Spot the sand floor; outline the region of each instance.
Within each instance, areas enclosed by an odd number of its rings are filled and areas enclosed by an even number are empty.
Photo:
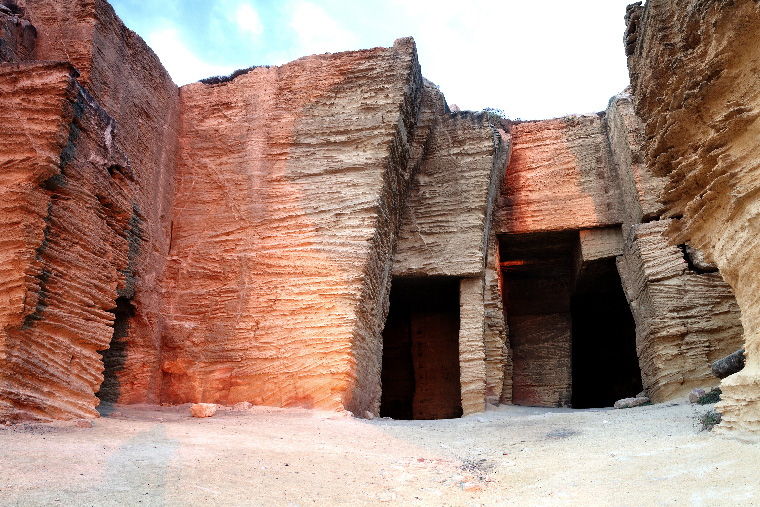
[[[455,420],[427,421],[361,420],[340,413],[257,407],[247,411],[220,409],[212,419],[189,418],[189,407],[110,406],[105,411],[111,414],[93,421],[93,428],[79,428],[72,422],[0,426],[0,506],[120,505],[165,506],[208,505],[233,506],[355,506],[368,505],[437,506],[666,505],[717,506],[760,505],[760,443],[701,431],[695,417],[711,406],[693,406],[684,401],[622,410],[577,410],[500,406],[484,413]]]

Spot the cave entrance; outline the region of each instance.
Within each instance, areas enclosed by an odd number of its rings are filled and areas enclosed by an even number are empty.
[[[103,402],[116,403],[120,395],[120,387],[118,374],[123,368],[126,360],[127,348],[127,340],[130,319],[136,314],[130,298],[118,297],[116,301],[116,308],[112,311],[115,317],[113,326],[114,330],[109,348],[100,352],[104,368],[104,379],[96,396]]]
[[[617,399],[634,396],[641,391],[641,376],[635,346],[635,325],[624,294],[613,256],[590,259],[582,258],[579,231],[561,231],[506,235],[499,238],[500,257],[503,280],[503,295],[513,362],[513,383],[512,402],[517,405],[586,408],[612,406]]]
[[[594,261],[585,266],[578,277],[574,294],[571,300],[572,328],[572,398],[571,403],[574,408],[611,407],[618,399],[635,396],[643,389],[636,347],[636,336],[635,323],[625,296],[613,257]]]
[[[455,278],[433,278],[415,279],[393,278],[391,288],[389,313],[383,333],[383,349],[381,378],[382,388],[380,416],[398,419],[440,419],[462,417],[459,357],[459,280]]]

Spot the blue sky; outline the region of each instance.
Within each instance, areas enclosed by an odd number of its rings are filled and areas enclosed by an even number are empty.
[[[393,45],[394,39],[412,35],[416,40],[423,75],[440,86],[449,103],[465,109],[501,108],[510,118],[539,119],[603,110],[611,96],[628,86],[623,40],[625,6],[633,0],[468,0],[462,1],[436,0],[110,0],[125,24],[142,36],[156,52],[177,84],[184,84],[213,75],[226,75],[237,69],[257,65],[277,65],[311,54]]]

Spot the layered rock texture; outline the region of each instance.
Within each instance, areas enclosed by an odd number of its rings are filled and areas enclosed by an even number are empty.
[[[747,362],[744,370],[725,379],[721,385],[723,396],[718,409],[724,414],[720,428],[760,431],[760,280],[758,276],[760,207],[758,192],[760,188],[760,111],[758,67],[760,63],[760,5],[752,0],[697,2],[678,0],[659,0],[630,6],[627,15],[626,50],[637,112],[645,123],[645,162],[652,172],[666,181],[662,200],[668,217],[674,218],[667,231],[674,243],[686,243],[703,251],[708,262],[713,260],[732,289],[741,311]]]
[[[395,47],[307,58],[276,68],[258,68],[229,82],[213,85],[198,83],[182,88],[182,119],[171,249],[164,282],[166,311],[162,332],[163,399],[174,403],[196,400],[227,404],[250,400],[257,404],[351,409],[360,414],[378,411],[381,343],[378,339],[387,313],[389,277],[400,210],[409,180],[408,166],[423,87],[412,40],[403,39]]]
[[[279,67],[261,67],[177,88],[148,46],[121,23],[105,0],[1,0],[0,5],[0,228],[0,419],[93,418],[98,402],[248,404],[345,410],[367,417],[444,418],[480,412],[490,403],[585,407],[606,406],[644,390],[657,402],[717,383],[709,364],[745,345],[748,367],[725,380],[724,419],[727,427],[757,429],[757,277],[753,277],[756,215],[756,55],[750,42],[760,29],[757,5],[749,1],[696,3],[663,0],[629,8],[626,41],[634,93],[617,95],[603,113],[532,122],[510,122],[487,113],[451,112],[437,86],[423,79],[413,39],[398,39],[392,47],[306,57]],[[723,11],[745,21],[732,36]]]
[[[106,1],[55,2],[28,0],[0,8],[3,102],[6,107],[3,200],[8,215],[2,297],[5,301],[0,366],[0,405],[3,418],[92,417],[99,401],[140,402],[239,402],[352,410],[358,414],[380,412],[383,336],[393,267],[415,271],[414,277],[444,276],[455,283],[450,338],[442,345],[454,351],[454,416],[484,409],[486,388],[484,340],[484,275],[492,205],[508,150],[484,115],[451,114],[436,86],[422,80],[412,39],[400,39],[393,47],[306,58],[278,68],[261,68],[210,84],[197,83],[178,90],[145,42],[124,27]],[[410,241],[393,264],[400,227],[422,222],[425,236],[434,237],[435,259],[413,254],[419,247],[416,236],[400,233]],[[429,202],[420,193],[440,191],[429,178],[447,177],[448,189]],[[428,355],[437,350],[432,341],[421,345]],[[405,205],[413,177],[416,183],[411,202]],[[459,217],[450,214],[452,207],[467,207]],[[441,390],[420,389],[419,399]],[[63,62],[18,64],[27,59]],[[443,416],[429,407],[421,412]]]
[[[643,387],[654,400],[660,401],[683,395],[696,385],[715,385],[717,381],[710,372],[711,362],[731,352],[741,344],[742,332],[736,300],[717,270],[703,264],[695,250],[670,245],[669,220],[660,220],[663,208],[660,199],[665,180],[649,169],[642,154],[643,128],[634,111],[631,97],[626,93],[613,97],[605,114],[515,124],[512,128],[512,152],[493,225],[499,239],[504,298],[512,356],[512,403],[535,405],[605,406],[619,398],[636,395]]]

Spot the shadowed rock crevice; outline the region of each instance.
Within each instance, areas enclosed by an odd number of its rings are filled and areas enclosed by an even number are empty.
[[[128,343],[127,338],[129,334],[130,321],[136,314],[130,298],[120,297],[116,299],[116,308],[111,312],[114,314],[113,333],[109,348],[99,353],[101,355],[104,369],[103,374],[104,379],[96,396],[103,402],[117,403],[121,392],[121,388],[118,375],[122,371],[127,358]]]

